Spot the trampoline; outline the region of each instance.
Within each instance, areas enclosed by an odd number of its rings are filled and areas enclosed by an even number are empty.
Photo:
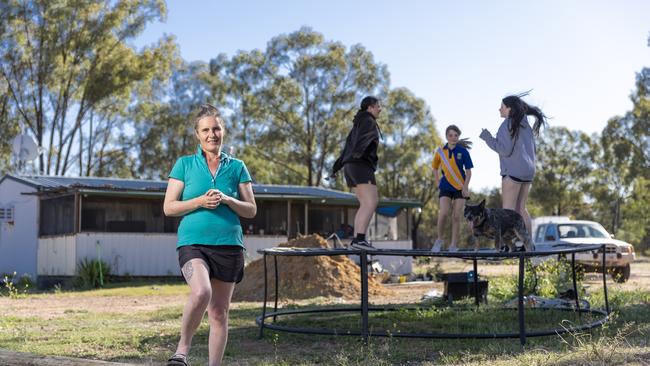
[[[605,264],[605,244],[583,245],[555,245],[551,250],[528,252],[516,252],[502,253],[494,251],[431,252],[427,250],[379,249],[368,251],[356,249],[334,248],[271,248],[257,250],[263,255],[264,275],[264,299],[261,315],[256,318],[260,338],[264,337],[264,329],[304,334],[312,334],[342,336],[360,336],[367,342],[369,337],[384,337],[472,339],[519,338],[521,345],[525,345],[527,337],[545,336],[590,329],[601,326],[609,319],[610,311],[607,292],[607,274]],[[518,332],[459,333],[393,332],[381,330],[369,330],[369,313],[402,310],[415,310],[423,307],[369,306],[368,295],[368,256],[399,256],[455,258],[473,261],[474,274],[478,274],[478,260],[498,260],[509,259],[518,260],[518,279],[517,308]],[[361,289],[359,306],[335,308],[293,309],[278,310],[279,286],[279,274],[277,257],[282,256],[341,256],[359,256]],[[525,322],[524,289],[525,259],[548,256],[570,256],[570,261],[575,304],[575,308],[550,308],[538,307],[534,309],[567,311],[576,313],[581,318],[582,314],[590,314],[593,321],[578,325],[531,331],[526,329]],[[602,253],[602,275],[605,309],[581,308],[577,282],[575,254],[581,252]],[[361,318],[360,329],[343,331],[335,329],[297,327],[277,324],[277,318],[299,314],[322,314],[325,313],[358,313]],[[268,288],[268,271],[267,258],[272,256],[274,267],[274,300],[273,311],[267,310]],[[475,306],[480,306],[478,275],[473,277]]]

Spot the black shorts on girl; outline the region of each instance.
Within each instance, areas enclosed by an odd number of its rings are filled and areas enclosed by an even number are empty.
[[[439,192],[439,197],[449,197],[452,201],[456,199],[464,199],[463,194],[461,190],[450,191],[448,190],[440,189]]]
[[[207,264],[209,271],[209,277],[225,282],[233,282],[238,283],[242,281],[244,273],[244,260],[243,247],[236,245],[200,245],[196,244],[192,245],[181,246],[178,250],[179,263],[181,268],[190,260],[196,258],[203,259]]]
[[[348,187],[355,187],[359,184],[371,184],[376,185],[375,174],[374,169],[370,165],[362,163],[352,162],[354,163],[346,163],[344,166],[344,176]]]
[[[502,179],[507,177],[513,181],[517,183],[523,184],[526,183],[532,183],[532,181],[528,180],[524,180],[519,178],[508,175],[502,175]]]

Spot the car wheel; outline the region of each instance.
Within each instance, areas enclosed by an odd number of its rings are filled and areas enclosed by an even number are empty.
[[[625,265],[627,266],[619,267],[613,267],[611,273],[612,273],[612,277],[616,283],[623,283],[629,280],[631,271],[630,268],[630,264]]]

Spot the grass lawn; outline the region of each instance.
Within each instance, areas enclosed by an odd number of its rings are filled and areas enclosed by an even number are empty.
[[[231,312],[229,341],[224,360],[225,364],[244,365],[424,365],[447,364],[496,365],[581,365],[650,364],[650,291],[643,289],[624,289],[611,286],[610,291],[610,305],[614,311],[612,321],[591,332],[581,332],[528,339],[527,345],[523,349],[517,339],[459,340],[371,337],[368,346],[360,338],[293,334],[266,330],[264,339],[258,339],[258,328],[253,320],[261,313],[261,303],[234,303]],[[0,297],[0,305],[22,310],[15,315],[3,312],[0,318],[0,348],[15,351],[145,364],[160,364],[174,351],[177,342],[183,301],[188,289],[182,284],[136,284],[117,284],[108,289],[23,295],[16,299]],[[483,306],[477,311],[468,306],[466,311],[457,311],[471,302],[453,308],[424,306],[421,310],[371,313],[370,327],[398,333],[404,331],[477,331],[517,331],[516,311],[504,309],[492,300],[490,306]],[[278,319],[279,324],[358,330],[360,320],[356,314],[343,313],[314,316],[297,315]],[[554,311],[527,310],[527,327],[534,329],[552,328],[578,319],[571,313]],[[207,360],[207,322],[204,321],[194,339],[190,360],[194,364],[205,364]],[[602,308],[602,292],[595,291],[588,299],[594,308]],[[295,308],[321,306],[343,306],[322,304],[318,298],[309,303],[287,305]],[[157,309],[141,308],[142,303],[158,303]],[[100,305],[118,299],[117,305],[101,308]],[[92,304],[86,308],[75,305]],[[63,303],[63,308],[51,305]]]

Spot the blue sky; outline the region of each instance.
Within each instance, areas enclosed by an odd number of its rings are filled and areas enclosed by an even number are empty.
[[[550,124],[592,133],[601,131],[608,119],[631,109],[630,94],[634,87],[635,73],[650,65],[650,49],[647,45],[650,32],[650,0],[612,1],[597,0],[495,1],[298,1],[168,1],[168,16],[164,23],[150,24],[137,41],[138,46],[153,43],[164,34],[174,34],[186,61],[209,60],[221,52],[231,56],[238,50],[264,49],[272,37],[308,26],[323,34],[326,39],[339,41],[348,46],[361,43],[374,54],[376,61],[386,64],[391,75],[391,87],[406,87],[427,102],[441,132],[452,122],[476,143],[472,153],[474,166],[471,190],[500,186],[498,157],[477,137],[483,127],[495,133],[501,121],[498,111],[501,98],[509,94],[534,89],[527,101],[540,107],[551,117]]]

